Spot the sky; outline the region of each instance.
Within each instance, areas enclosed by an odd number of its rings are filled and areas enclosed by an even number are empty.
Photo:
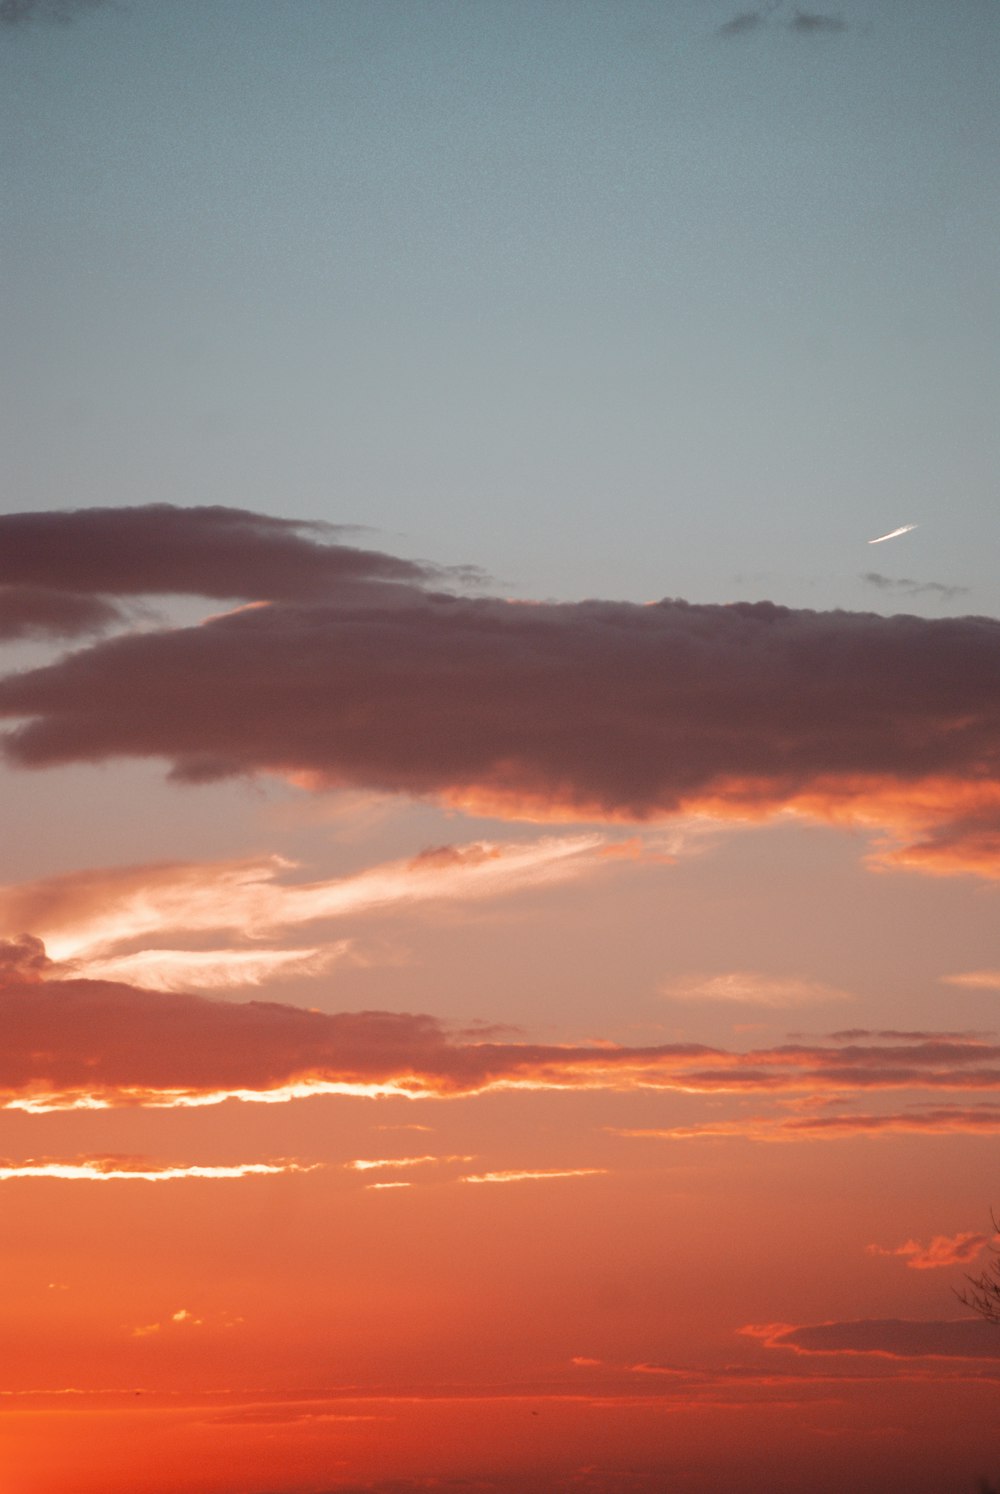
[[[0,1255],[0,1456],[5,1494],[663,1494],[768,1488],[776,1494],[962,1494],[999,1479],[1000,1332],[959,1298],[994,1263],[1000,1099],[1000,618],[996,576],[1000,296],[996,0],[544,0],[0,0],[4,505],[0,511]]]

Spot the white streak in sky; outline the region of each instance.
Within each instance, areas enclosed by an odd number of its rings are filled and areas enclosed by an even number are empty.
[[[912,531],[918,526],[915,524],[907,524],[897,528],[890,532],[874,539],[868,541],[869,544],[877,544],[900,536]]]

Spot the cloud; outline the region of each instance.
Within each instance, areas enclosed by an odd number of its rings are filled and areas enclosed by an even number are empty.
[[[759,1339],[768,1349],[789,1349],[799,1354],[830,1354],[873,1355],[895,1359],[931,1358],[1000,1359],[1000,1336],[992,1325],[974,1320],[925,1321],[892,1319],[862,1320],[797,1326],[784,1324],[748,1325],[739,1330],[743,1335]]]
[[[746,11],[738,14],[718,27],[716,34],[723,37],[732,37],[746,34],[757,29],[763,24],[764,16],[760,11]]]
[[[915,595],[931,593],[940,596],[942,600],[949,601],[969,591],[968,587],[932,581],[922,582],[907,578],[889,578],[877,572],[868,571],[862,574],[861,580],[881,590],[897,590],[908,594]]]
[[[187,994],[149,991],[99,981],[59,980],[8,987],[0,992],[0,1025],[6,1037],[0,1055],[0,1105],[28,1111],[137,1105],[180,1107],[218,1103],[227,1098],[278,1103],[319,1094],[431,1096],[469,1095],[492,1089],[626,1088],[663,1078],[714,1051],[695,1045],[669,1045],[652,1049],[455,1041],[429,1016],[374,1011],[330,1014],[273,1003],[235,1003]]]
[[[307,1166],[291,1161],[226,1165],[169,1165],[153,1164],[143,1159],[112,1157],[78,1158],[71,1161],[58,1159],[32,1159],[19,1163],[0,1159],[0,1181],[24,1179],[49,1179],[67,1181],[145,1181],[158,1182],[196,1179],[231,1180],[254,1176],[271,1176],[292,1172],[310,1171],[320,1164]]]
[[[440,1156],[432,1154],[419,1155],[421,1156],[397,1158],[356,1159],[344,1164],[347,1169],[364,1172],[372,1170],[397,1169],[436,1164],[462,1163],[474,1160],[469,1155],[454,1155]]]
[[[745,36],[771,24],[803,36],[840,33],[847,29],[847,23],[839,17],[826,13],[814,13],[796,9],[789,17],[781,0],[767,0],[763,5],[739,13],[717,28],[717,35],[724,38]],[[910,529],[917,526],[904,526]]]
[[[543,1091],[656,1091],[688,1094],[849,1099],[881,1090],[1000,1091],[1000,1047],[975,1039],[943,1038],[901,1047],[891,1044],[841,1046],[796,1044],[739,1052],[690,1043],[626,1046],[608,1042],[553,1044],[492,1041],[449,1032],[431,1016],[377,1011],[327,1013],[277,1003],[224,1001],[185,993],[146,990],[103,981],[60,979],[7,985],[0,993],[0,1107],[32,1112],[129,1106],[184,1109],[232,1100],[278,1104],[319,1095],[392,1096],[444,1099],[513,1089]],[[887,1116],[813,1115],[678,1128],[669,1135],[751,1134],[766,1139],[797,1139],[890,1128],[935,1131],[992,1131],[1000,1127],[1000,1100],[991,1107],[955,1107]]]
[[[840,17],[828,14],[805,12],[797,9],[793,16],[784,22],[787,29],[802,35],[811,35],[841,33],[847,29],[847,23]]]
[[[311,978],[326,972],[350,951],[350,941],[339,941],[324,947],[285,950],[261,949],[176,950],[152,948],[127,955],[90,959],[84,961],[87,977],[139,985],[148,989],[167,991],[237,989],[260,985],[275,979]]]
[[[1000,990],[1000,970],[976,970],[940,977],[944,983],[972,989]]]
[[[911,1239],[896,1247],[886,1248],[873,1244],[866,1247],[869,1254],[887,1257],[903,1257],[911,1269],[921,1270],[941,1268],[967,1264],[975,1259],[989,1242],[989,1236],[980,1233],[966,1232],[951,1236],[935,1236],[926,1247]]]
[[[715,606],[666,601],[647,607],[624,603],[518,604],[364,583],[321,603],[281,602],[238,610],[201,625],[100,640],[50,665],[0,679],[0,714],[18,720],[4,740],[7,760],[29,768],[127,757],[166,758],[175,780],[200,782],[270,771],[310,788],[348,787],[427,797],[477,811],[537,819],[639,821],[689,814],[757,820],[784,811],[887,829],[910,844],[882,848],[882,864],[1000,876],[1000,622],[986,618],[940,618],[798,611],[763,602]],[[312,546],[272,519],[247,529],[242,522],[206,524],[205,568],[221,592],[241,578],[222,581],[227,536],[236,535],[228,569],[246,575],[246,549],[286,545],[322,556],[337,547]],[[288,567],[300,594],[316,570]]]
[[[779,1008],[853,999],[848,993],[820,982],[808,981],[793,977],[771,977],[758,972],[730,972],[709,976],[687,976],[664,982],[660,987],[661,993],[672,998],[687,1001],[716,1001],[728,1003],[753,1004]]]
[[[151,594],[193,595],[217,599],[286,600],[329,596],[333,591],[368,584],[382,591],[381,582],[413,586],[476,579],[480,575],[469,568],[439,567],[337,543],[332,539],[344,526],[280,518],[222,506],[180,508],[166,503],[142,506],[20,513],[0,515],[0,585],[111,597]]]
[[[774,1113],[745,1116],[734,1119],[655,1128],[608,1128],[612,1134],[627,1138],[669,1140],[739,1139],[763,1142],[830,1140],[891,1134],[938,1135],[1000,1135],[1000,1105],[914,1105],[901,1111],[825,1114],[800,1118],[788,1118]],[[951,1074],[948,1087],[960,1089],[964,1086],[958,1072]],[[845,1080],[844,1099],[850,1098],[849,1081]],[[920,1088],[922,1081],[914,1079],[911,1087]],[[970,1076],[974,1088],[977,1076]],[[1000,1075],[994,1075],[994,1081],[1000,1082]],[[698,1089],[697,1081],[689,1088]]]
[[[36,20],[65,25],[69,24],[81,16],[106,4],[110,0],[0,0],[0,27],[12,27]]]
[[[14,938],[0,938],[0,989],[9,984],[23,984],[43,979],[51,969],[53,963],[47,956],[43,941],[36,937],[25,934]]]
[[[912,1107],[906,1111],[882,1113],[862,1113],[806,1117],[787,1121],[782,1128],[790,1133],[815,1136],[875,1135],[886,1132],[945,1135],[958,1134],[1000,1134],[1000,1105],[961,1106],[953,1105]],[[969,1074],[969,1088],[977,1087],[976,1080],[997,1077]],[[957,1082],[953,1087],[962,1088]]]
[[[608,848],[602,835],[547,836],[528,842],[481,842],[432,850],[409,860],[383,864],[346,877],[313,882],[280,881],[295,870],[294,863],[275,856],[197,863],[171,863],[87,870],[0,888],[0,932],[27,929],[45,941],[55,960],[77,963],[78,973],[170,990],[192,985],[218,987],[256,984],[271,977],[316,974],[347,953],[346,941],[309,949],[229,948],[190,951],[166,948],[117,951],[132,942],[179,931],[191,936],[227,930],[254,941],[307,924],[439,900],[472,900],[492,898],[588,875],[609,864],[601,853]]]
[[[37,587],[0,585],[0,641],[53,637],[70,637],[99,632],[125,620],[124,614],[113,603],[99,596],[82,595]]]
[[[490,1184],[559,1179],[605,1175],[608,1170],[604,1168],[577,1168],[579,1169],[513,1170],[496,1171],[462,1176],[459,1181],[471,1184]]]

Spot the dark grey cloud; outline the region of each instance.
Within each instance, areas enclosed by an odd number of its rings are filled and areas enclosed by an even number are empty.
[[[0,641],[36,638],[76,637],[102,631],[125,620],[122,611],[106,598],[31,586],[0,586]]]
[[[950,600],[969,591],[969,587],[932,581],[918,581],[907,577],[891,578],[877,572],[869,571],[862,574],[862,581],[882,591],[895,590],[909,595],[932,594],[939,596],[943,600]]]

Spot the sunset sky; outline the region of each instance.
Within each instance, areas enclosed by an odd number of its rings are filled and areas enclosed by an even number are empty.
[[[969,1494],[1000,1475],[1000,1333],[956,1297],[990,1262],[1000,1190],[1000,421],[998,0],[610,0],[0,0],[5,501],[0,516],[0,1485],[4,1494],[722,1494]]]

